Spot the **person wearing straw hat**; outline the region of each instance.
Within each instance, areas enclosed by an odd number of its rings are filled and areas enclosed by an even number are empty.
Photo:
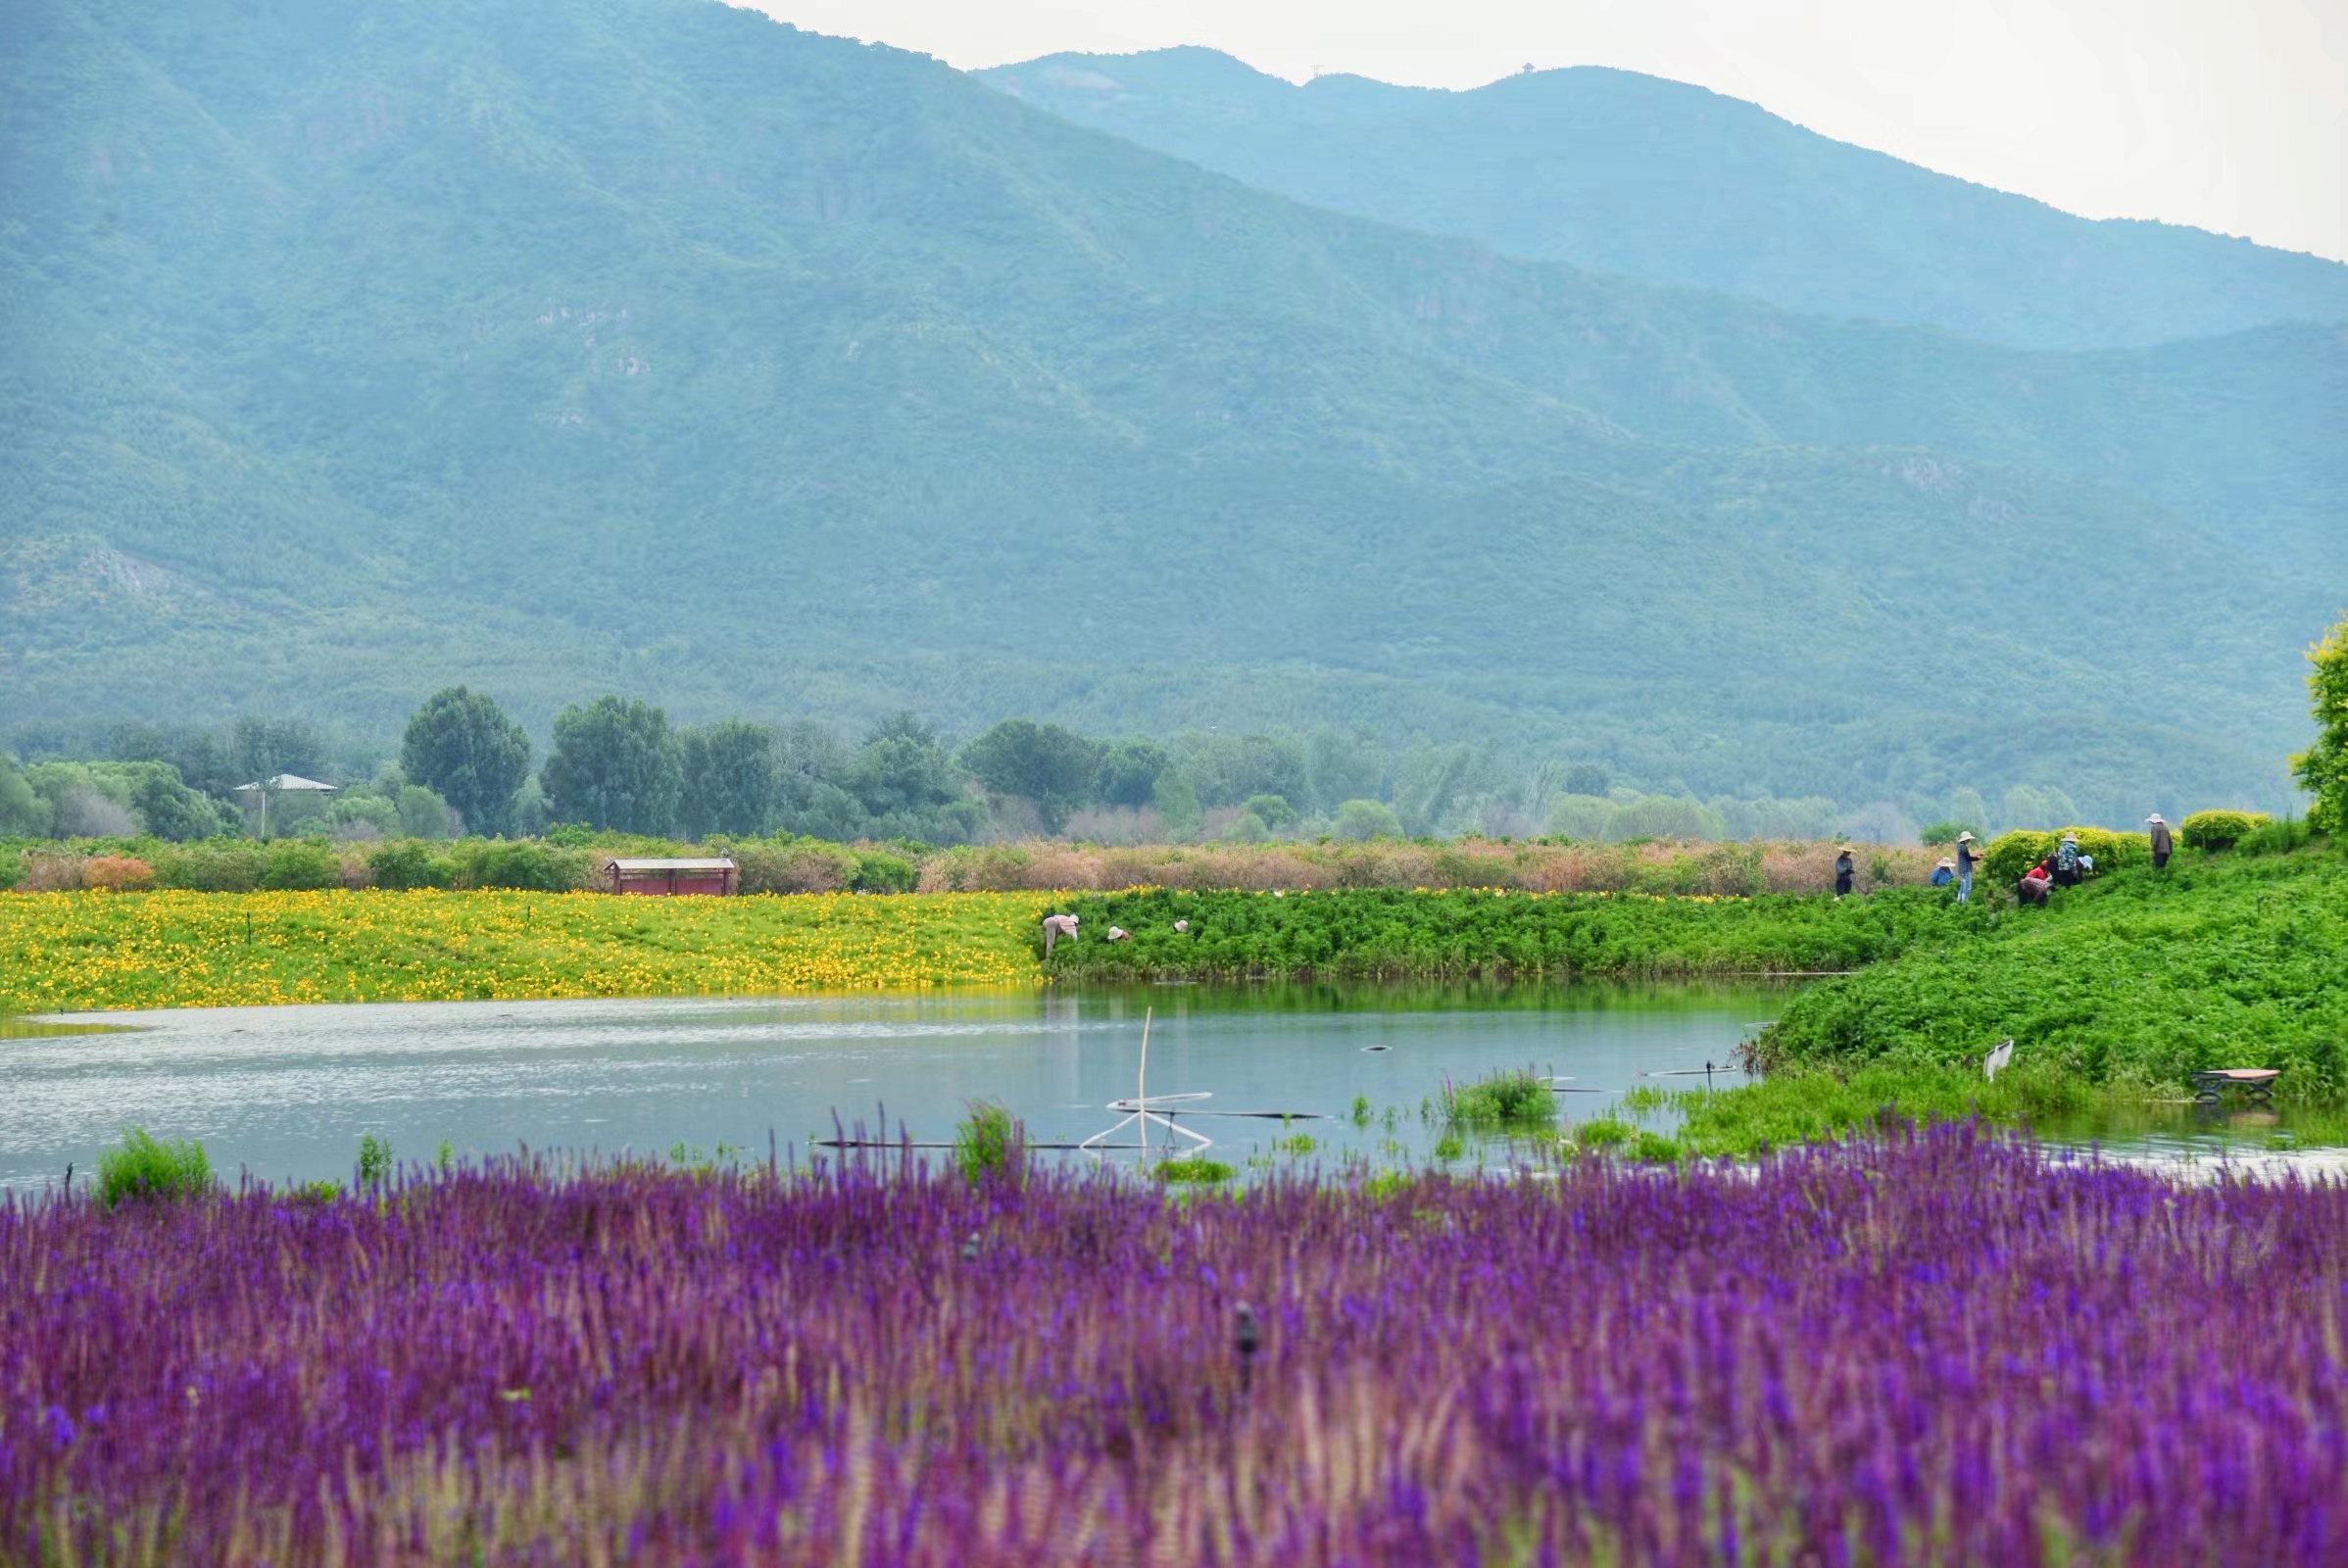
[[[2158,870],[2165,868],[2173,853],[2174,843],[2170,827],[2159,813],[2155,811],[2146,818],[2153,865]]]
[[[1955,869],[1957,889],[1956,901],[1959,905],[1969,903],[1977,857],[1974,850],[1975,836],[1969,831],[1962,831],[1958,836],[1955,848]]]
[[[2068,888],[2079,885],[2084,878],[2085,868],[2081,863],[2081,855],[2076,831],[2066,830],[2062,835],[2052,861],[2055,886]]]
[[[1934,888],[1943,888],[1951,885],[1954,879],[1955,862],[1952,857],[1942,857],[1936,861],[1930,878],[1930,885]]]

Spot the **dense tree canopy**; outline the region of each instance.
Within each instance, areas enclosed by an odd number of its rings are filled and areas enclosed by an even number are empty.
[[[1108,805],[1137,808],[1150,803],[1156,783],[1172,764],[1172,759],[1165,747],[1147,737],[1128,737],[1102,743],[1097,782],[1098,799]]]
[[[774,817],[780,794],[780,760],[774,730],[764,725],[739,720],[727,720],[710,726],[682,730],[679,737],[683,788],[679,823],[688,835],[697,838],[715,833],[745,835],[762,832]]]
[[[437,692],[409,719],[402,746],[401,766],[409,779],[429,789],[456,808],[474,832],[501,833],[511,825],[513,800],[527,774],[531,746],[522,726],[506,715],[491,697],[460,685]]]
[[[554,746],[540,776],[558,820],[657,835],[672,831],[682,785],[680,761],[664,711],[643,702],[607,695],[584,707],[566,706],[554,722]]]
[[[1033,801],[1045,829],[1056,832],[1070,811],[1092,801],[1101,765],[1101,753],[1095,743],[1058,725],[1007,718],[963,747],[961,762],[988,791]]]
[[[853,770],[854,790],[870,815],[884,820],[913,818],[960,799],[962,792],[947,748],[935,729],[910,712],[900,712],[871,731]]]
[[[0,754],[0,836],[40,836],[52,831],[52,811],[33,790],[12,759]]]
[[[2313,746],[2293,760],[2296,779],[2314,798],[2309,817],[2314,826],[2337,836],[2348,836],[2348,618],[2344,618],[2308,652],[2312,667],[2308,680],[2318,736]]]

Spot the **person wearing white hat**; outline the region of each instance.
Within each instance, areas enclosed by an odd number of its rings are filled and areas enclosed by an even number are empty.
[[[1974,849],[1975,837],[1969,830],[1958,834],[1955,850],[1955,860],[1957,889],[1956,902],[1963,905],[1969,902],[1977,858]]]
[[[2159,813],[2155,812],[2146,818],[2153,864],[2156,870],[2165,868],[2173,853],[2174,844],[2170,827]]]

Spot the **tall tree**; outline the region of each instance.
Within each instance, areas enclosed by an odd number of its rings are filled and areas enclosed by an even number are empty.
[[[730,719],[712,726],[681,730],[678,737],[683,785],[680,808],[681,824],[688,837],[700,838],[710,833],[755,834],[764,831],[777,811],[780,778],[776,733],[764,725]]]
[[[873,729],[858,756],[855,775],[855,793],[873,817],[914,818],[934,808],[954,802],[961,794],[949,754],[935,731],[910,712],[901,712]]]
[[[1334,813],[1345,802],[1376,800],[1385,774],[1385,752],[1374,733],[1358,730],[1349,732],[1326,725],[1315,730],[1306,742],[1310,801],[1322,810]]]
[[[487,694],[477,694],[461,685],[439,691],[412,715],[404,736],[401,759],[407,779],[431,789],[461,813],[469,829],[480,834],[503,833],[511,827],[514,797],[528,773],[531,745],[520,724],[510,718]]]
[[[1010,718],[1000,723],[965,746],[960,757],[965,767],[991,792],[1032,800],[1047,831],[1057,832],[1070,810],[1091,802],[1100,766],[1100,752],[1093,742],[1059,726]]]
[[[2315,744],[2292,760],[2296,780],[2315,798],[2308,816],[2312,825],[2338,838],[2348,837],[2348,618],[2344,618],[2309,649],[2311,708],[2319,730]]]
[[[311,777],[325,770],[325,744],[316,727],[304,719],[238,718],[232,727],[229,750],[240,783],[267,779],[284,772]]]
[[[35,793],[11,758],[0,753],[0,835],[45,836],[53,830],[55,813],[50,804]]]
[[[605,695],[586,707],[566,706],[555,720],[553,749],[540,775],[557,819],[656,836],[672,831],[683,781],[676,749],[664,712],[640,701]]]
[[[1102,747],[1097,781],[1098,796],[1105,803],[1117,806],[1138,807],[1150,804],[1159,777],[1172,765],[1169,752],[1156,741],[1139,736],[1112,741]]]

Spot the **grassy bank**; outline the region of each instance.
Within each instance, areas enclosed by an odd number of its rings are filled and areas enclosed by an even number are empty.
[[[1881,961],[1921,942],[1948,940],[1986,928],[1995,916],[1931,890],[1887,890],[1866,898],[1537,895],[1489,890],[1404,892],[1355,889],[1277,895],[1144,890],[1077,898],[1062,906],[1080,916],[1083,941],[1056,949],[1047,967],[1055,977],[1114,980],[1505,975],[1523,978],[1672,978],[1841,970]],[[1106,941],[1111,925],[1129,932],[1130,941]]]
[[[1875,1133],[1893,1121],[1929,1125],[1981,1119],[2000,1125],[2051,1129],[2124,1111],[2135,1100],[2046,1068],[2005,1071],[1992,1083],[1980,1070],[1873,1064],[1842,1073],[1816,1067],[1786,1068],[1758,1081],[1731,1089],[1635,1090],[1624,1102],[1624,1114],[1640,1119],[1653,1112],[1677,1112],[1680,1125],[1668,1135],[1638,1128],[1636,1150],[1645,1157],[1749,1157],[1768,1151]],[[1578,1143],[1602,1144],[1625,1136],[1603,1126],[1593,1140],[1587,1124],[1574,1135]]]
[[[2050,1071],[2091,1085],[2174,1095],[2196,1069],[2223,1066],[2282,1067],[2281,1094],[2299,1100],[2336,1099],[2348,1091],[2348,859],[2320,846],[2286,855],[2189,857],[2161,873],[2131,868],[2057,894],[2049,909],[2006,909],[1934,940],[1911,944],[1894,961],[1805,990],[1755,1043],[1755,1061],[1764,1067],[1977,1069],[1981,1055],[2003,1039],[2017,1042],[2017,1066]]]
[[[284,892],[242,895],[76,893],[0,897],[0,1012],[344,1002],[766,993],[802,990],[884,990],[951,984],[1035,984],[1032,939],[1042,906],[1032,896],[980,894],[889,898],[831,895],[780,898],[659,900],[512,892]]]

